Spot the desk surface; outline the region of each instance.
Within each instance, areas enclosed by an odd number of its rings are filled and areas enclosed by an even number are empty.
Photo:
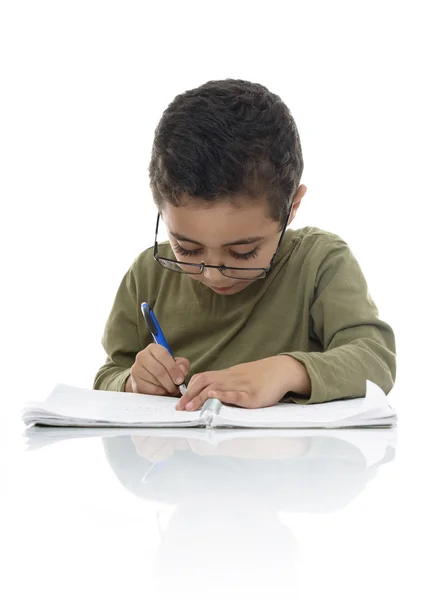
[[[213,438],[191,439],[149,436],[147,431],[105,438],[99,437],[32,443],[33,449],[26,449],[21,424],[14,423],[10,445],[2,460],[8,471],[8,511],[2,511],[2,527],[8,567],[0,585],[15,591],[2,594],[3,598],[138,598],[158,599],[239,598],[285,598],[304,599],[337,598],[344,599],[416,597],[423,600],[438,597],[436,578],[437,545],[437,474],[432,424],[408,416],[393,430],[352,430],[343,438],[308,430],[302,437],[267,437],[220,440]]]

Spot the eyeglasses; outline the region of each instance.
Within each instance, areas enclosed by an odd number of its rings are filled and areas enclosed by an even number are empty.
[[[275,252],[270,262],[269,267],[250,268],[228,267],[223,264],[219,265],[208,265],[203,262],[199,263],[195,263],[179,261],[158,256],[158,241],[157,241],[160,213],[158,213],[156,227],[154,249],[154,258],[162,267],[173,271],[182,274],[198,275],[202,274],[205,268],[213,268],[217,269],[226,277],[245,280],[253,280],[265,278],[272,269],[273,264],[278,251],[288,223],[293,206],[293,200]]]

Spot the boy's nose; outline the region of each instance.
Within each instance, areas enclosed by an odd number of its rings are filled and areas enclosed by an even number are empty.
[[[233,285],[233,280],[221,274],[219,270],[214,268],[205,267],[203,274],[204,279],[208,282],[208,284],[214,287],[224,287]]]

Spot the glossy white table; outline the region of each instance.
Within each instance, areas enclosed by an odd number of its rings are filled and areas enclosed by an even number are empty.
[[[245,438],[219,442],[211,432],[210,440],[155,438],[142,431],[127,435],[63,440],[27,451],[20,422],[11,420],[8,450],[2,460],[8,472],[7,509],[2,511],[2,544],[5,550],[2,598],[143,598],[154,599],[187,598],[346,598],[406,598],[437,599],[438,591],[436,579],[438,518],[437,513],[436,406],[426,423],[417,411],[399,410],[399,426],[391,430],[351,430],[343,440],[309,431],[302,437]]]

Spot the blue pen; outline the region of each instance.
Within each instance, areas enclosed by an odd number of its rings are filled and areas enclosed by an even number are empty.
[[[141,305],[141,309],[145,320],[149,330],[154,339],[155,343],[159,344],[165,347],[173,358],[173,354],[167,342],[156,317],[149,305],[145,301]],[[181,394],[185,393],[187,389],[184,383],[178,386]]]

